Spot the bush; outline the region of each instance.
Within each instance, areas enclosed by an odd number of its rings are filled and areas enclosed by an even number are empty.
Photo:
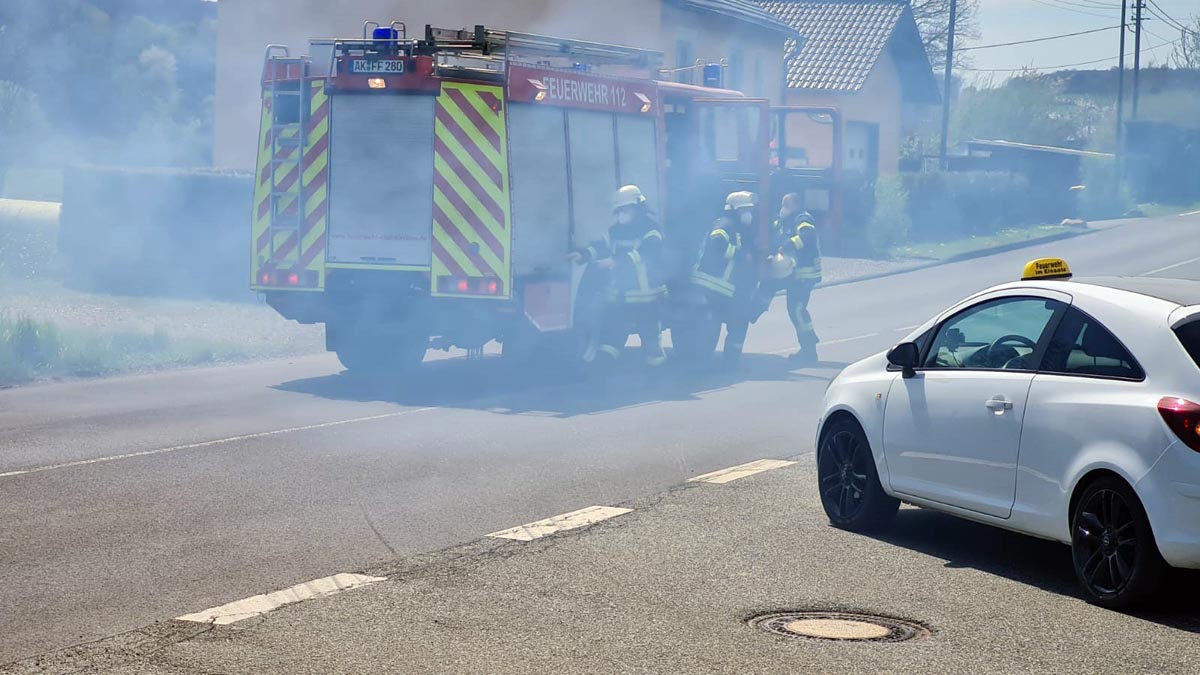
[[[975,171],[950,173],[942,172],[907,174],[902,179],[909,195],[909,216],[912,222],[911,239],[918,241],[953,239],[994,233],[1004,228],[1057,219],[1044,213],[1037,213],[1036,205],[1044,203],[1033,191],[1027,178],[1016,173]]]
[[[894,175],[882,175],[876,180],[874,192],[874,211],[867,226],[866,233],[867,244],[874,253],[882,253],[893,246],[908,240],[912,223],[909,213],[909,193],[901,179]]]
[[[1078,217],[1087,220],[1101,220],[1121,217],[1133,207],[1133,199],[1128,185],[1118,180],[1115,164],[1110,161],[1100,161],[1088,158],[1084,160],[1081,166],[1081,178],[1083,190],[1078,193]]]

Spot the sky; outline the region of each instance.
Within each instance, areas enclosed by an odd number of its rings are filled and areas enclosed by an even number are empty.
[[[980,0],[979,22],[982,36],[967,46],[988,45],[1108,27],[1112,29],[1080,36],[1012,46],[971,50],[972,69],[964,75],[988,76],[987,69],[1016,69],[1030,65],[1051,71],[1054,66],[1106,59],[1098,63],[1076,66],[1080,69],[1106,69],[1117,65],[1120,34],[1115,27],[1120,24],[1120,0]],[[1180,31],[1144,11],[1142,65],[1166,64],[1170,56],[1173,45],[1156,46],[1179,37]],[[1153,0],[1157,7],[1150,6],[1151,11],[1165,14],[1189,26],[1189,16],[1200,16],[1200,0]],[[1126,53],[1133,54],[1133,36],[1131,31],[1127,38]],[[1003,70],[993,74],[1002,79],[1013,73]],[[1127,66],[1132,68],[1132,57],[1128,57]]]

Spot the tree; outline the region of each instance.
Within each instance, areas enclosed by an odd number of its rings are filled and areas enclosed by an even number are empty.
[[[949,24],[951,0],[910,0],[910,5],[925,46],[926,52],[935,71],[939,71],[944,68],[946,47],[949,33]],[[961,46],[966,39],[978,39],[980,34],[978,16],[979,0],[958,0],[955,36],[955,46]],[[955,66],[963,66],[969,63],[967,53],[955,52]]]
[[[1176,68],[1195,69],[1200,69],[1200,15],[1193,18],[1191,26],[1181,30],[1181,38],[1174,48],[1171,58],[1172,63]]]

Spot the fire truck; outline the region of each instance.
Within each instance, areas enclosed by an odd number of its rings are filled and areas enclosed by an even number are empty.
[[[760,246],[768,245],[767,226],[783,192],[822,194],[828,222],[836,220],[840,121],[833,109],[776,108],[735,91],[661,80],[661,52],[492,29],[448,30],[426,26],[422,37],[409,39],[404,23],[365,23],[362,38],[311,40],[308,55],[293,55],[285,45],[267,47],[262,74],[262,104],[252,223],[252,284],[283,317],[303,323],[325,323],[327,345],[350,371],[391,372],[419,364],[429,349],[459,348],[477,356],[492,340],[501,344],[504,357],[516,358],[581,344],[574,310],[581,273],[567,261],[567,252],[603,237],[612,221],[611,196],[620,185],[638,184],[659,216],[677,278],[685,279],[726,193],[742,189],[760,193]],[[789,115],[822,120],[832,129],[834,167],[818,170],[787,166]]]

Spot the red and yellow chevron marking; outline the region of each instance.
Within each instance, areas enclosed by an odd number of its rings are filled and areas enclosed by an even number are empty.
[[[328,204],[329,111],[330,105],[323,81],[310,83],[310,109],[302,148],[285,148],[279,151],[278,159],[283,161],[275,165],[274,172],[270,163],[271,147],[271,111],[264,105],[261,130],[254,206],[252,285],[259,288],[262,274],[280,272],[316,272],[317,290],[324,287],[324,253],[326,242]],[[297,181],[301,181],[305,216],[299,237],[292,231],[271,232],[271,191],[286,192],[294,189]],[[299,206],[294,196],[280,202],[280,216],[294,219]],[[286,126],[280,132],[282,138],[294,138],[300,131],[300,124]],[[311,285],[304,290],[314,290]]]
[[[499,294],[485,297],[508,298],[511,294],[511,230],[506,127],[502,87],[444,82],[436,105],[434,171],[434,228],[432,268],[434,295],[438,295],[437,279],[442,276],[495,278],[499,281]]]

